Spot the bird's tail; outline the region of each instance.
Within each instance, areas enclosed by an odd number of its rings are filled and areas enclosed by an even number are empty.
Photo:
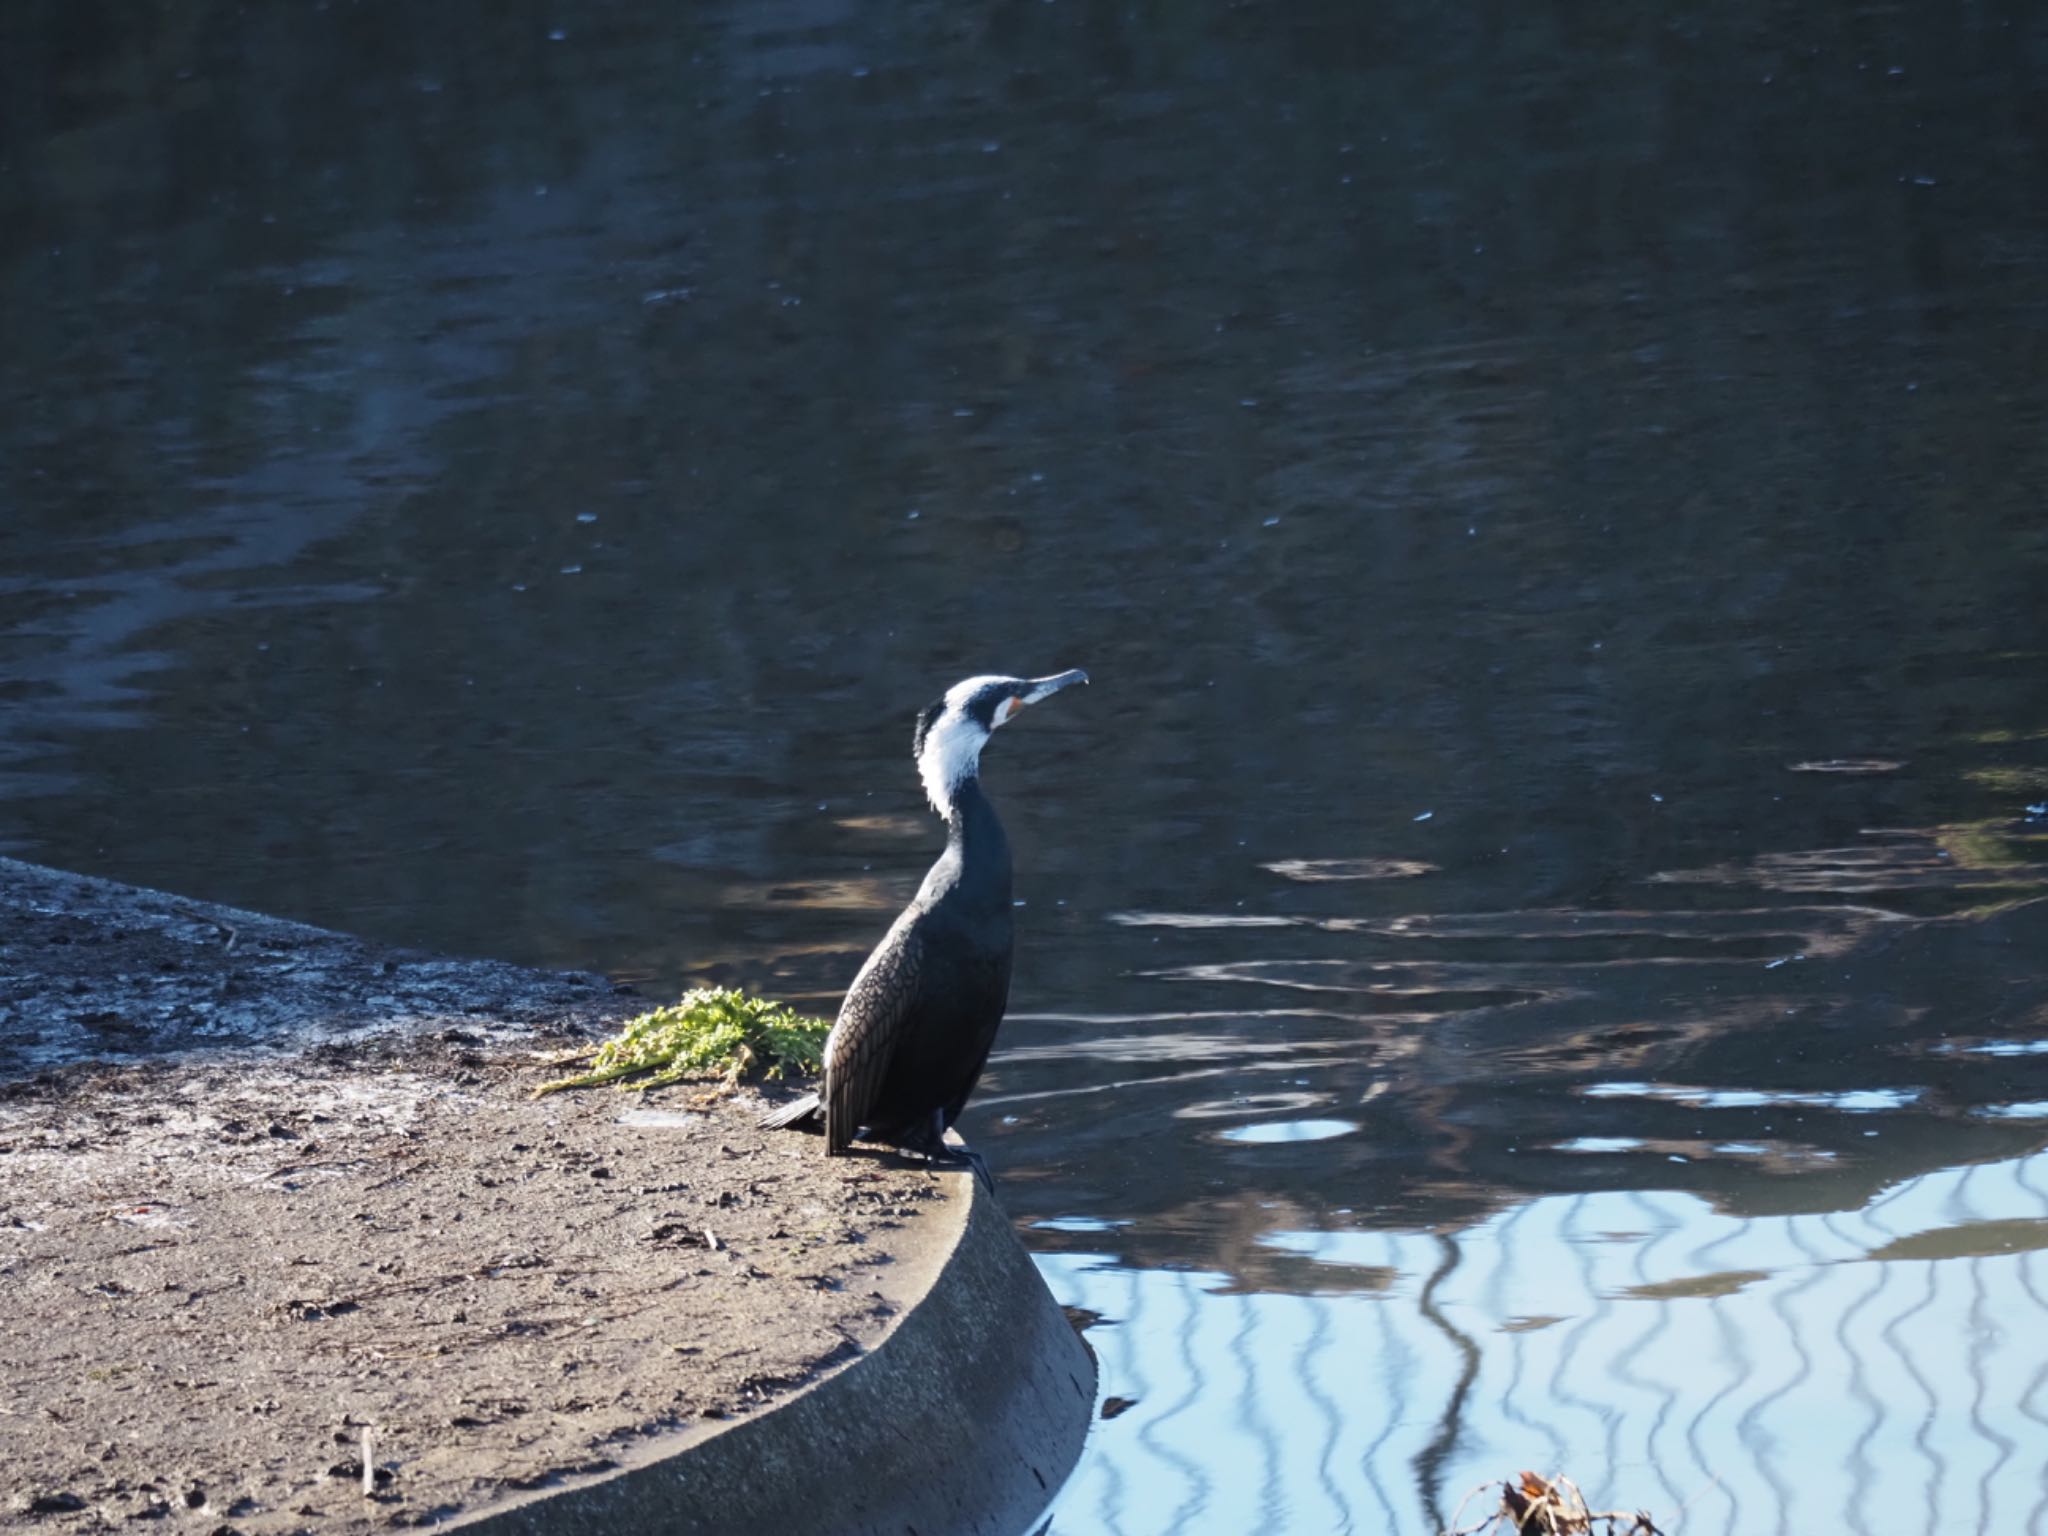
[[[823,1130],[823,1111],[818,1094],[812,1091],[761,1116],[757,1122],[762,1127],[774,1129],[792,1128],[809,1131]]]

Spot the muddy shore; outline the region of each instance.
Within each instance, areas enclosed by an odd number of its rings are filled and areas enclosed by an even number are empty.
[[[529,1097],[563,1049],[646,1005],[597,979],[404,954],[309,928],[0,860],[0,1378],[0,1526],[63,1532],[115,1529],[141,1517],[205,1532],[339,1531],[442,1522],[631,1462],[645,1444],[752,1416],[874,1346],[930,1276],[950,1202],[966,1200],[965,1179],[881,1159],[824,1160],[814,1139],[757,1131],[753,1102],[682,1088],[645,1096],[602,1090]]]

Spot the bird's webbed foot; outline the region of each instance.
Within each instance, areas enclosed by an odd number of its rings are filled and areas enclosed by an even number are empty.
[[[964,1144],[955,1145],[945,1142],[943,1119],[935,1113],[929,1127],[914,1139],[906,1138],[902,1145],[904,1150],[923,1155],[928,1168],[943,1166],[969,1168],[991,1195],[995,1192],[995,1180],[986,1160],[978,1151]]]
[[[972,1147],[963,1145],[959,1147],[947,1147],[939,1154],[935,1156],[928,1154],[928,1162],[945,1162],[956,1166],[967,1165],[990,1195],[994,1195],[996,1187],[994,1177],[985,1157]]]

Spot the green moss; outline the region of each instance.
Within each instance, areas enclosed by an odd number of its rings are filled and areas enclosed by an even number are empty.
[[[629,1020],[617,1034],[597,1048],[588,1071],[545,1083],[535,1090],[535,1096],[563,1089],[614,1083],[622,1089],[644,1090],[688,1079],[722,1079],[729,1087],[754,1068],[770,1079],[792,1072],[812,1076],[821,1070],[824,1043],[831,1026],[822,1018],[800,1015],[783,1004],[749,996],[735,989],[701,989],[688,992],[676,1004],[658,1008]]]
[[[1965,770],[1964,777],[1974,783],[2001,793],[2029,795],[2048,788],[2048,768],[2025,766],[2002,766]]]
[[[1958,868],[1974,871],[1994,871],[2018,867],[2025,872],[2018,884],[2038,884],[2038,862],[2043,851],[2035,845],[2048,841],[2037,833],[2013,830],[2011,821],[1995,819],[1975,822],[1945,825],[1935,829],[1936,841]]]

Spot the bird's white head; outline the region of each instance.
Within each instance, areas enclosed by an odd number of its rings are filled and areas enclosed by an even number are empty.
[[[973,676],[954,685],[918,717],[913,750],[928,799],[940,817],[950,817],[957,788],[977,774],[980,751],[995,730],[1025,708],[1074,683],[1088,683],[1086,671],[1074,669],[1036,680],[996,675]]]

